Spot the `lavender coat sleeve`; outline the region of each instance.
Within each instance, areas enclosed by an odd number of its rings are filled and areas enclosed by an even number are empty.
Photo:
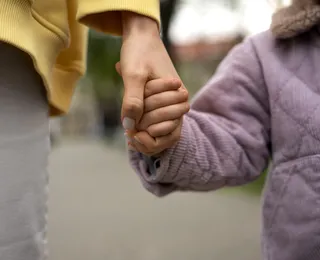
[[[138,174],[145,188],[157,196],[164,196],[176,190],[186,190],[203,191],[214,190],[224,186],[241,185],[256,179],[267,166],[269,158],[270,123],[268,93],[264,82],[264,78],[259,60],[256,54],[254,45],[250,39],[233,49],[219,67],[217,72],[209,82],[196,96],[193,102],[191,111],[184,118],[182,136],[178,144],[164,153],[161,158],[154,160],[149,159],[136,152],[130,152],[131,165]]]

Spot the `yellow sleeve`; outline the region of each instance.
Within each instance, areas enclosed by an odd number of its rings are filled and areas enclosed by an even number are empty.
[[[78,20],[88,26],[99,31],[115,35],[122,35],[122,30],[121,11],[129,11],[149,17],[155,19],[160,25],[160,4],[159,0],[78,0],[77,17]],[[107,15],[105,14],[107,11]]]
[[[59,55],[56,61],[57,66],[62,66],[62,69],[71,70],[77,70],[80,74],[84,74],[86,69],[87,42],[88,42],[88,28],[76,20],[77,4],[77,0],[68,0],[68,19],[70,38],[69,47],[63,50]]]
[[[76,8],[77,4],[76,0],[68,0],[68,16],[70,39],[69,46],[60,52],[56,60],[52,73],[51,83],[54,90],[51,94],[50,100],[55,106],[56,109],[51,110],[51,115],[59,114],[68,111],[72,95],[78,81],[86,72],[87,53],[88,33],[88,28],[76,20]]]

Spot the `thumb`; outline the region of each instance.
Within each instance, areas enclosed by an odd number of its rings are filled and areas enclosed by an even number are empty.
[[[144,107],[144,90],[147,78],[141,75],[135,73],[131,74],[127,73],[122,74],[124,85],[124,93],[122,107],[122,117],[123,127],[127,130],[134,130],[136,125],[140,120],[142,116]]]

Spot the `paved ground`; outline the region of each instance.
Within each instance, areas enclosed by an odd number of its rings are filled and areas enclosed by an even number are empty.
[[[259,246],[260,213],[259,206],[259,199],[240,194],[211,193],[203,194],[175,194],[162,199],[157,199],[142,189],[138,180],[128,165],[124,152],[115,148],[105,146],[97,141],[67,141],[54,150],[51,159],[51,196],[49,205],[50,211],[50,229],[49,236],[51,255],[50,260],[198,260],[256,260],[260,259]]]

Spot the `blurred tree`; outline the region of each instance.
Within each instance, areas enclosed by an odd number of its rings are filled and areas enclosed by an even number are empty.
[[[93,83],[98,96],[102,97],[106,97],[115,94],[119,92],[119,85],[121,84],[122,80],[118,74],[115,69],[115,64],[120,60],[121,40],[119,37],[115,37],[102,34],[96,32],[91,30],[89,33],[88,56],[87,64],[88,66],[87,75]]]
[[[91,30],[89,33],[88,56],[87,65],[88,65],[87,76],[91,82],[98,105],[98,110],[100,115],[101,123],[105,137],[112,138],[115,133],[117,128],[120,123],[120,99],[122,88],[122,80],[115,69],[115,64],[120,60],[121,38],[101,34]]]

